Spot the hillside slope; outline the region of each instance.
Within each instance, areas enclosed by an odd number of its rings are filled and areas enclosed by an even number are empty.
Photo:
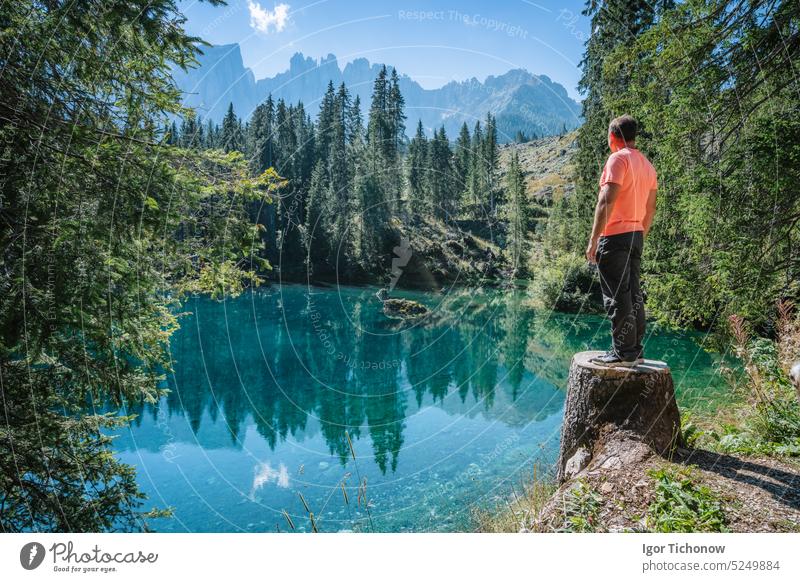
[[[415,251],[401,285],[434,288],[453,283],[464,285],[507,283],[512,274],[508,258],[502,251],[506,234],[506,226],[503,220],[454,220],[447,223],[430,219],[415,221],[399,230],[398,237],[408,237]],[[508,144],[501,147],[497,183],[501,189],[505,187],[505,179],[512,153],[518,154],[524,175],[527,196],[531,204],[540,208],[539,220],[547,220],[546,208],[554,201],[575,191],[571,154],[576,149],[575,131],[565,135],[548,137],[521,144]],[[533,249],[534,254],[541,249]]]
[[[501,146],[499,181],[503,183],[513,152],[517,153],[525,179],[526,191],[531,201],[546,205],[561,197],[571,195],[575,190],[572,159],[572,155],[577,149],[576,132],[570,132],[563,135],[551,136],[520,144],[513,143]]]

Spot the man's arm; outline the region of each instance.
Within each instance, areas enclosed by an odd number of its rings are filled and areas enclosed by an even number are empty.
[[[586,258],[591,263],[596,263],[596,254],[598,241],[612,211],[620,189],[620,185],[615,183],[606,183],[602,187],[599,193],[595,211],[593,226],[589,244],[586,251]]]
[[[653,189],[649,191],[649,193],[646,208],[646,213],[643,221],[644,231],[644,235],[646,236],[649,230],[653,220],[655,214],[656,208],[656,199],[657,189]]]

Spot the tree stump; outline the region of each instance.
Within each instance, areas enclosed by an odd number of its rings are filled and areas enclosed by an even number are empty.
[[[559,458],[557,466],[557,481],[561,483],[572,477],[588,465],[596,453],[596,448],[601,447],[617,432],[626,439],[635,439],[645,444],[661,455],[667,455],[674,446],[680,445],[680,415],[675,399],[673,383],[669,368],[665,362],[650,360],[632,368],[613,368],[590,363],[589,359],[603,352],[586,351],[575,354],[570,367]]]

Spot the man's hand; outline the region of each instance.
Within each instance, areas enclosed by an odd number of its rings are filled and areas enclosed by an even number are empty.
[[[587,247],[586,252],[586,257],[590,264],[596,264],[597,262],[596,256],[598,244],[598,238],[591,238]]]
[[[646,205],[646,211],[643,223],[644,230],[643,235],[646,237],[649,232],[656,210],[656,200],[657,190],[653,189],[649,191],[648,198]]]
[[[620,185],[616,183],[608,182],[602,186],[599,193],[594,215],[594,220],[591,234],[589,244],[586,251],[586,257],[590,264],[597,264],[596,255],[598,242],[607,222],[619,193]]]

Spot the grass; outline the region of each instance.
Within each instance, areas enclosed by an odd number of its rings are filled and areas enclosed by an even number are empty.
[[[538,475],[538,467],[534,466],[532,479],[516,488],[512,488],[511,496],[492,510],[478,509],[474,510],[472,515],[477,531],[487,533],[508,533],[535,530],[537,520],[545,504],[549,501],[556,489],[553,479],[543,478]]]
[[[776,337],[772,339],[753,337],[742,317],[730,316],[729,322],[734,351],[742,366],[742,371],[722,368],[736,400],[726,407],[715,418],[686,423],[684,430],[690,444],[719,452],[778,457],[800,457],[800,396],[792,385],[788,375],[789,368],[800,356],[800,315],[796,314],[793,305],[785,300],[777,303]]]
[[[728,531],[722,500],[706,486],[696,483],[688,469],[659,468],[647,472],[655,481],[655,497],[648,507],[646,518],[646,526],[648,530],[661,533],[718,532]]]

